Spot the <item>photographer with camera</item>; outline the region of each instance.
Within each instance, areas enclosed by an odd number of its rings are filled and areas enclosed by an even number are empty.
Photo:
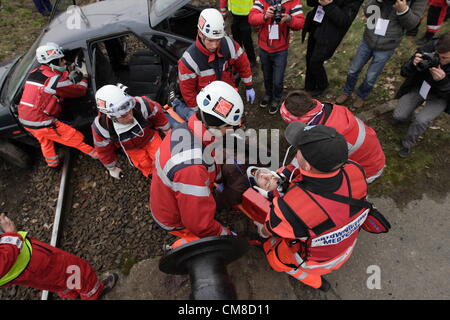
[[[279,110],[283,89],[284,74],[287,62],[288,51],[290,35],[290,30],[300,30],[304,24],[304,17],[301,2],[300,0],[256,0],[249,14],[249,21],[250,25],[256,26],[258,30],[258,38],[259,52],[264,79],[265,95],[259,107],[265,108],[269,106],[269,114],[276,114]]]
[[[422,47],[402,66],[401,75],[407,78],[400,88],[396,96],[399,100],[398,104],[393,114],[394,123],[403,122],[407,121],[411,118],[412,122],[405,137],[402,141],[402,147],[399,152],[399,156],[404,158],[410,156],[412,148],[416,143],[418,137],[423,134],[433,121],[444,111],[450,113],[449,103],[450,99],[450,31],[440,37],[432,40]],[[424,109],[414,115],[414,111],[425,101]]]

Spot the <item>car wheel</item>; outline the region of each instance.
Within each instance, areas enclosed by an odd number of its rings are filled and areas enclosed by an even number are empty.
[[[26,168],[30,167],[30,163],[31,163],[29,155],[23,150],[17,146],[9,142],[4,140],[0,140],[0,157],[10,164],[22,168]]]

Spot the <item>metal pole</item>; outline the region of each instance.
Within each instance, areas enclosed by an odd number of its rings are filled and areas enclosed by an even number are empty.
[[[53,225],[52,235],[50,245],[56,247],[58,240],[59,228],[61,219],[62,209],[63,207],[66,188],[68,178],[67,178],[69,170],[70,157],[71,151],[65,148],[64,153],[64,162],[62,170],[62,174],[61,179],[55,214]],[[49,292],[45,290],[42,293],[41,300],[48,300],[48,296]]]

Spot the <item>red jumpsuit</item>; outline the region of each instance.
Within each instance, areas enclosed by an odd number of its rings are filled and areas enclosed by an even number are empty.
[[[192,44],[184,53],[178,62],[179,78],[179,84],[183,99],[188,107],[194,108],[197,107],[196,97],[202,88],[214,81],[219,80],[226,82],[236,88],[234,73],[237,71],[247,89],[252,88],[253,83],[252,78],[251,66],[246,54],[236,41],[226,35],[221,41],[219,46],[215,53],[207,50],[198,37],[195,44]]]
[[[161,139],[155,129],[162,130],[168,130],[170,126],[166,117],[159,104],[144,96],[142,97],[135,97],[136,105],[133,111],[133,115],[138,123],[128,131],[117,135],[112,122],[105,114],[99,114],[92,124],[92,128],[94,143],[96,149],[98,153],[99,160],[103,163],[106,168],[111,168],[116,166],[117,159],[115,151],[122,146],[123,150],[130,159],[135,167],[137,168],[147,177],[151,175],[154,165],[154,159],[156,151],[161,143]]]
[[[24,271],[15,279],[3,286],[21,285],[57,293],[62,298],[70,299],[95,300],[99,299],[105,285],[97,278],[96,273],[90,264],[78,257],[32,238],[28,238],[32,244],[32,254],[30,262]],[[7,273],[15,262],[20,252],[18,247],[8,243],[0,244],[0,278]],[[23,240],[20,234],[11,232],[0,235],[0,238],[7,236],[18,237]],[[75,277],[79,274],[79,280]]]
[[[281,115],[284,121],[288,123],[293,121],[297,121],[312,125],[320,124],[332,127],[346,139],[349,150],[349,159],[354,161],[361,165],[365,171],[368,183],[372,182],[382,174],[385,164],[385,156],[381,145],[374,130],[365,124],[358,118],[345,106],[326,104],[322,105],[319,101],[315,100],[316,106],[302,116],[296,116],[289,112],[283,104],[280,110]]]
[[[61,72],[57,71],[46,65],[41,65],[40,67],[32,71],[27,79],[18,109],[19,120],[26,130],[28,131],[39,141],[43,155],[49,167],[57,167],[59,164],[59,159],[54,146],[54,142],[76,148],[94,158],[96,158],[96,153],[94,148],[83,142],[84,138],[83,134],[72,127],[58,120],[57,117],[61,111],[61,105],[63,98],[77,98],[85,95],[87,91],[87,81],[83,79],[79,83],[74,83],[69,80],[67,71]]]
[[[204,237],[230,234],[229,229],[223,226],[214,218],[216,211],[216,205],[213,193],[213,186],[216,179],[220,174],[220,169],[215,162],[207,163],[203,155],[203,148],[211,144],[214,140],[194,114],[186,123],[170,132],[164,139],[156,155],[154,172],[150,190],[150,205],[153,218],[158,225],[165,230],[188,241]]]

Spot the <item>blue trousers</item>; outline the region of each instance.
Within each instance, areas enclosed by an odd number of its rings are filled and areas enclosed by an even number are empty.
[[[260,48],[259,51],[262,70],[263,71],[265,91],[267,96],[269,96],[271,101],[279,102],[282,98],[284,77],[286,66],[287,64],[288,50],[270,53]]]
[[[369,95],[375,84],[378,76],[382,71],[386,63],[394,52],[394,49],[381,51],[381,50],[372,50],[363,39],[351,63],[350,68],[347,74],[347,79],[344,86],[343,92],[349,95],[352,93],[357,83],[360,72],[370,59],[372,59],[368,67],[366,75],[363,81],[356,92],[357,96],[364,100]]]

